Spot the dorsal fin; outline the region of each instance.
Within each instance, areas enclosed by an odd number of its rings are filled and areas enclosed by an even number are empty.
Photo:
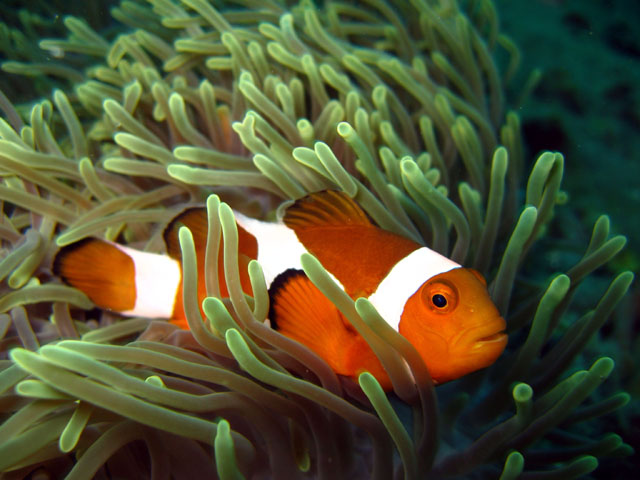
[[[308,195],[298,200],[291,206],[287,208],[283,221],[287,226],[295,231],[300,228],[330,226],[372,226],[370,219],[357,203],[344,193],[332,190],[327,190]]]
[[[207,211],[205,207],[192,207],[185,210],[172,219],[165,229],[163,235],[167,250],[168,255],[175,259],[181,259],[181,252],[178,234],[179,229],[183,226],[188,227],[192,234],[195,246],[197,252],[203,252],[206,246],[208,228],[207,215]]]
[[[54,273],[59,276],[68,284],[82,291],[99,307],[117,311],[127,311],[133,309],[136,301],[135,268],[133,259],[126,253],[117,248],[114,244],[95,238],[88,238],[64,247],[59,251],[54,260],[53,269]]]
[[[328,190],[308,195],[298,200],[286,210],[283,220],[286,226],[292,229],[303,246],[322,263],[325,269],[335,276],[341,283],[347,293],[354,298],[361,296],[367,297],[374,292],[380,282],[400,259],[419,247],[415,242],[377,227],[355,201],[342,192]]]
[[[193,207],[185,210],[175,217],[167,226],[163,234],[164,239],[169,256],[176,259],[181,259],[181,252],[178,234],[180,227],[185,226],[189,228],[193,236],[194,243],[199,260],[204,261],[204,254],[206,247],[208,228],[207,212],[206,207]],[[237,225],[238,235],[238,251],[240,255],[245,255],[250,259],[256,259],[258,247],[256,238],[239,225]]]
[[[185,226],[189,228],[193,236],[197,259],[198,281],[198,297],[200,305],[207,294],[205,276],[205,256],[208,230],[207,207],[192,207],[180,213],[167,226],[163,234],[169,256],[177,260],[181,260],[181,252],[178,234],[180,227]],[[251,285],[247,269],[248,264],[252,259],[257,259],[258,247],[256,238],[239,225],[237,225],[238,235],[238,253],[240,280],[243,291],[248,294],[252,294]],[[220,244],[218,255],[218,277],[221,297],[225,297],[229,295],[224,273],[224,250]],[[182,285],[180,285],[174,315],[173,323],[183,328],[188,328],[183,310],[182,297]]]

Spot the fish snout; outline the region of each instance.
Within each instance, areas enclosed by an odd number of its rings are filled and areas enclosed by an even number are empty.
[[[429,369],[433,379],[438,383],[442,383],[459,378],[470,373],[487,367],[494,363],[502,353],[507,343],[507,336],[504,332],[507,324],[501,316],[495,315],[488,320],[484,319],[482,324],[466,330],[455,338],[450,338],[447,343],[446,353],[433,359],[425,359],[425,363]]]
[[[498,315],[480,327],[473,329],[467,337],[468,344],[470,348],[471,353],[476,354],[480,354],[487,357],[492,357],[491,364],[502,352],[507,345],[508,336],[505,332],[506,326],[506,321]]]

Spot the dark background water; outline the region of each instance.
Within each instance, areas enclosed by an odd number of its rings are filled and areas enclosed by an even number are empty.
[[[521,73],[511,90],[517,90],[525,80],[525,73],[539,67],[542,72],[540,84],[518,112],[522,120],[525,140],[531,158],[541,150],[559,150],[565,155],[565,177],[563,185],[569,195],[568,205],[557,210],[560,220],[550,234],[583,244],[596,218],[604,212],[610,216],[614,232],[626,235],[629,241],[626,250],[613,262],[613,270],[631,270],[637,273],[640,268],[640,27],[640,1],[634,0],[494,0],[500,17],[502,30],[518,44],[523,54]],[[632,403],[621,412],[624,440],[636,449],[635,455],[626,459],[601,459],[599,467],[590,478],[615,479],[638,478],[637,469],[640,465],[640,407],[637,396],[640,386],[626,385],[632,392]],[[634,325],[631,332],[636,339],[640,333],[640,291],[637,280],[618,315],[631,315]],[[602,272],[602,282],[612,272]],[[605,337],[612,324],[605,326]],[[602,344],[603,353],[610,348]],[[637,369],[638,354],[633,361]],[[592,432],[597,439],[601,433]]]
[[[520,46],[523,57],[523,74],[536,67],[541,69],[542,77],[537,89],[518,112],[523,121],[525,138],[531,155],[546,148],[564,153],[566,162],[564,186],[570,195],[569,204],[587,229],[600,213],[610,214],[615,231],[629,237],[629,248],[621,263],[623,268],[637,270],[639,263],[640,241],[640,82],[640,2],[625,0],[584,1],[580,0],[529,0],[525,1],[495,0],[503,30]],[[517,88],[525,80],[522,74],[513,87]]]

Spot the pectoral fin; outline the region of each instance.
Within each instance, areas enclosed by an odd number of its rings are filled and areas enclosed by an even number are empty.
[[[270,310],[270,319],[274,328],[284,335],[305,345],[326,361],[336,373],[348,376],[350,372],[345,371],[345,351],[354,341],[357,335],[345,327],[344,318],[340,312],[319,290],[302,271],[291,269],[277,276],[270,288],[271,305]]]
[[[347,376],[357,381],[357,376],[364,371],[370,371],[386,390],[390,388],[390,382],[381,364],[367,343],[348,322],[334,304],[322,294],[302,271],[293,269],[286,271],[275,279],[270,290],[271,302],[270,318],[275,329],[284,335],[305,345],[326,361],[337,374]]]

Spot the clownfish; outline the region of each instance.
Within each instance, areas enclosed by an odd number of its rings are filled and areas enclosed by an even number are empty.
[[[371,372],[386,391],[391,388],[390,379],[370,347],[331,301],[324,296],[302,271],[299,257],[306,251],[314,255],[351,298],[369,298],[383,318],[412,344],[422,357],[435,383],[447,382],[491,365],[506,347],[505,322],[490,297],[483,276],[475,270],[463,267],[438,253],[411,240],[377,227],[353,199],[337,191],[323,191],[306,196],[288,207],[281,223],[264,222],[234,212],[238,229],[241,282],[244,291],[250,295],[251,287],[246,266],[253,259],[260,261],[269,290],[271,326],[283,334],[305,345],[326,361],[337,374],[355,379],[364,371]],[[163,232],[168,255],[144,252],[96,238],[88,238],[62,248],[54,258],[54,272],[66,283],[81,290],[99,307],[126,315],[168,319],[182,328],[188,328],[183,309],[180,252],[177,231],[183,224],[192,230],[198,256],[199,283],[198,294],[200,304],[205,297],[204,256],[207,233],[206,208],[191,208],[174,218]],[[221,296],[228,296],[221,258],[219,275]]]

